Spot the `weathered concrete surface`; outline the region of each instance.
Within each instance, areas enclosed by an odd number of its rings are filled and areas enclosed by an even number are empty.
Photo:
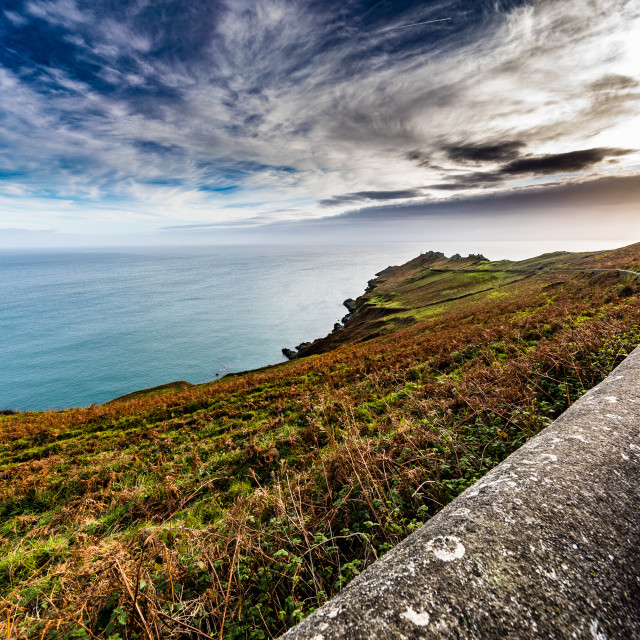
[[[531,638],[640,639],[640,347],[621,364],[606,380],[579,400],[562,416],[362,574],[338,596],[282,637],[287,640],[459,638],[527,639]]]

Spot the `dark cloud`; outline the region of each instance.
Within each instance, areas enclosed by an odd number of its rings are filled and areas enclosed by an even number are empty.
[[[482,172],[474,172],[454,176],[451,182],[442,183],[431,186],[428,188],[446,191],[454,191],[475,188],[482,188],[495,186],[500,183],[504,182],[504,177],[498,173]]]
[[[372,222],[383,219],[396,220],[461,215],[480,220],[487,215],[530,215],[531,210],[544,211],[548,208],[583,208],[587,211],[597,207],[621,205],[636,205],[640,200],[640,174],[626,176],[596,179],[590,181],[570,183],[562,185],[548,185],[533,187],[526,187],[498,192],[438,201],[372,207],[368,207],[348,212],[326,220],[328,224],[340,222]]]
[[[522,140],[506,140],[489,142],[481,144],[474,143],[464,144],[444,144],[439,151],[445,152],[448,159],[460,164],[475,163],[491,163],[511,161],[517,159],[521,151],[527,144]],[[433,153],[424,152],[419,150],[413,150],[403,154],[405,158],[426,169],[441,169],[441,167],[432,160]]]
[[[411,189],[407,190],[373,191],[364,191],[345,194],[326,199],[320,201],[319,204],[323,206],[331,206],[342,205],[367,200],[381,201],[388,200],[394,200],[409,199],[419,197],[423,195],[420,189]]]
[[[450,182],[433,185],[429,188],[441,190],[462,190],[470,188],[479,188],[492,186],[517,176],[534,175],[551,175],[576,172],[590,168],[605,159],[626,155],[634,151],[630,150],[611,148],[594,148],[585,150],[556,154],[549,154],[541,156],[526,156],[512,161],[493,172],[476,172],[458,175]]]
[[[430,168],[438,168],[431,160],[431,154],[422,152],[417,150],[412,150],[404,155],[405,158],[413,162],[417,163],[418,166],[429,169]]]
[[[411,230],[412,238],[433,238],[437,236],[450,242],[453,224],[456,238],[498,240],[505,237],[523,239],[509,234],[525,225],[550,237],[559,230],[572,233],[571,238],[577,237],[587,229],[595,217],[602,221],[602,228],[606,228],[609,217],[618,225],[626,218],[630,222],[636,220],[632,213],[640,200],[640,174],[559,185],[529,187],[437,201],[369,206],[329,217],[302,221],[286,221],[263,224],[258,219],[256,225],[242,231],[262,234],[262,239],[296,237],[316,240],[325,239],[345,241],[360,240],[365,237],[387,240],[392,237],[407,237],[407,229]],[[223,225],[202,225],[167,227],[164,232],[203,233],[209,231],[218,233]],[[632,238],[637,235],[638,224],[630,228],[622,228],[622,237]],[[563,221],[571,220],[571,226],[585,220],[585,228],[567,227]]]
[[[526,146],[525,142],[518,140],[510,140],[506,141],[484,144],[466,144],[445,146],[444,150],[449,158],[457,162],[472,162],[476,163],[487,162],[503,162],[516,159],[520,154],[520,150]]]
[[[609,148],[593,148],[584,150],[539,156],[524,157],[511,162],[500,169],[500,174],[508,176],[529,174],[540,175],[551,175],[559,173],[567,173],[579,171],[589,168],[606,158],[630,154],[632,150]]]
[[[603,92],[616,92],[623,91],[638,87],[639,83],[632,77],[616,74],[608,74],[591,83],[587,86],[590,90],[598,93]]]

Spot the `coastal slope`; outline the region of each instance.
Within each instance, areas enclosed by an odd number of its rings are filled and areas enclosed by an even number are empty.
[[[490,261],[481,255],[461,256],[457,254],[449,258],[439,252],[427,252],[401,266],[388,267],[369,282],[366,292],[355,300],[344,301],[349,312],[343,320],[344,325],[325,337],[303,345],[300,349],[288,351],[293,357],[303,357],[332,350],[341,345],[368,340],[397,329],[413,325],[422,320],[434,319],[455,313],[459,310],[481,309],[497,299],[505,302],[563,286],[577,276],[592,276],[592,282],[609,279],[621,283],[637,281],[640,265],[634,245],[612,251],[588,252],[580,253],[556,252],[521,261]]]
[[[147,390],[102,405],[66,410],[0,416],[0,633],[27,638],[270,638],[285,631],[341,590],[365,567],[389,550],[539,431],[609,373],[640,341],[639,244],[613,251],[580,254],[556,253],[517,263],[427,253],[403,265],[383,270],[351,307],[352,314],[337,331],[301,349],[293,361],[199,385]]]

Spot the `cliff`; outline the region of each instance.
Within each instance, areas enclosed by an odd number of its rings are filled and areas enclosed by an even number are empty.
[[[443,253],[430,251],[401,266],[389,267],[380,272],[369,282],[365,293],[355,300],[349,299],[344,302],[349,312],[343,319],[344,326],[338,327],[328,336],[298,346],[295,351],[286,349],[290,358],[303,357],[330,351],[342,345],[361,342],[416,324],[426,319],[432,320],[449,316],[463,309],[471,313],[498,299],[505,303],[563,287],[572,282],[581,281],[592,287],[598,281],[610,280],[610,284],[619,283],[618,291],[630,296],[636,292],[640,266],[637,244],[617,250],[585,253],[556,252],[521,261],[506,260],[491,262],[481,255],[455,256],[448,258]]]

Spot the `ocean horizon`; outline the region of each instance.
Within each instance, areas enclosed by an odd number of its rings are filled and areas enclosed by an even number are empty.
[[[281,349],[327,335],[346,313],[342,301],[362,294],[369,279],[389,265],[403,263],[427,250],[476,252],[488,244],[407,242],[354,245],[310,246],[233,246],[143,247],[108,249],[14,249],[0,253],[0,410],[31,410],[60,409],[102,403],[131,392],[179,380],[196,384],[211,381],[230,373],[276,364],[284,360]],[[489,257],[523,258],[555,248],[545,243],[498,243],[491,243]]]
[[[0,410],[28,410],[61,409],[104,402],[130,392],[178,380],[201,384],[229,373],[275,364],[284,360],[281,349],[326,335],[346,313],[342,300],[362,294],[368,280],[389,264],[403,262],[419,254],[419,242],[389,245],[302,248],[253,246],[125,248],[81,250],[17,250],[0,252]]]

